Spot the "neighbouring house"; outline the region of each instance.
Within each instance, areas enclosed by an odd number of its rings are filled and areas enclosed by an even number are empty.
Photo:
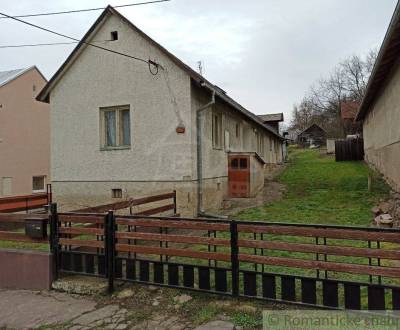
[[[266,124],[272,127],[278,134],[280,129],[279,124],[284,121],[284,117],[283,113],[278,113],[274,114],[269,114],[259,115],[259,118]]]
[[[400,44],[400,3],[396,8],[384,40],[381,47],[373,70],[368,83],[365,95],[363,99],[358,113],[356,119],[362,121],[364,142],[365,159],[370,165],[378,170],[383,174],[395,190],[400,191],[400,66],[399,62]]]
[[[46,191],[46,184],[49,180],[50,143],[49,138],[50,133],[49,120],[49,105],[36,101],[36,97],[39,92],[46,84],[46,80],[37,67],[33,66],[29,68],[0,72],[0,196],[11,196],[31,194]]]
[[[326,145],[327,134],[325,130],[320,126],[319,125],[314,123],[305,129],[300,133],[298,134],[297,139],[297,143],[303,147],[319,146],[323,146]]]
[[[226,92],[208,81],[140,30],[109,5],[103,12],[64,63],[41,92],[37,99],[50,104],[52,133],[51,140],[51,160],[53,196],[61,209],[74,209],[135,197],[176,190],[179,214],[196,215],[219,209],[227,197],[244,197],[254,195],[264,184],[264,174],[268,164],[282,163],[282,136],[228,96]],[[145,60],[144,62],[96,48],[87,44],[94,40],[100,46]],[[145,59],[150,59],[160,65],[147,63]]]
[[[346,100],[341,103],[341,118],[344,130],[345,136],[361,134],[362,130],[362,125],[358,122],[355,121],[356,116],[359,108],[360,103],[356,101]]]

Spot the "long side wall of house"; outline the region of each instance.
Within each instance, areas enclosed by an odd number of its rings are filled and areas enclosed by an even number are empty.
[[[37,94],[46,82],[39,72],[34,69],[32,69],[0,88],[0,101],[1,105],[0,112],[0,196],[5,195],[17,195],[32,194],[33,190],[33,176],[45,176],[49,182],[50,145],[49,138],[50,133],[49,120],[49,105],[34,100]]]
[[[220,208],[228,192],[228,152],[257,152],[269,166],[282,162],[282,146],[280,140],[264,130],[239,113],[230,106],[224,103],[217,97],[216,104],[204,111],[201,117],[202,131],[202,169],[204,182],[203,183],[203,206],[205,211],[212,211]],[[192,126],[196,129],[196,111],[202,106],[211,101],[211,94],[207,95],[192,83]],[[218,113],[222,115],[222,121],[220,145],[216,147],[213,143],[212,123],[213,113]],[[197,160],[196,147],[197,143],[196,139],[196,135],[193,131],[192,140],[193,145],[192,152],[192,158]],[[256,131],[261,136],[263,147],[261,151],[257,145]],[[195,171],[196,162],[193,162],[193,171]],[[263,187],[256,179],[257,186]],[[237,124],[239,128],[237,133]]]
[[[122,189],[124,199],[150,195],[178,189],[178,200],[191,198],[193,174],[191,152],[190,78],[157,48],[131,29],[127,24],[115,16],[110,16],[91,39],[96,40],[110,40],[111,31],[118,31],[118,40],[97,43],[114,50],[146,59],[150,58],[162,64],[157,75],[151,75],[147,64],[89,47],[82,52],[52,91],[50,96],[51,114],[51,163],[54,197],[62,209],[71,210],[120,200],[111,198],[113,189]],[[123,150],[103,150],[101,146],[100,107],[129,105],[131,124],[131,147]],[[177,134],[176,129],[182,123],[186,128],[185,134]]]
[[[365,155],[366,161],[382,173],[390,184],[397,190],[400,191],[400,64],[396,68],[393,72],[388,83],[368,114],[364,122],[363,129],[364,133]]]

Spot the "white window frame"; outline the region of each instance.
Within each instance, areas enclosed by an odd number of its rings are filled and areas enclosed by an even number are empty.
[[[46,176],[44,175],[36,175],[32,177],[32,192],[35,193],[41,193],[46,192]],[[41,189],[36,189],[35,191],[34,186],[34,182],[33,182],[35,178],[42,178],[43,180],[43,188]]]
[[[132,145],[132,131],[131,127],[132,117],[129,105],[125,105],[121,106],[117,106],[105,107],[100,108],[100,150],[111,150],[126,149],[130,149]],[[106,144],[107,140],[106,135],[106,126],[105,113],[109,112],[115,112],[116,128],[115,132],[116,146],[107,146]],[[123,134],[121,126],[121,121],[122,115],[121,115],[123,111],[129,111],[129,132],[130,130],[129,139],[129,144],[123,144]]]
[[[223,146],[222,145],[223,139],[222,135],[223,131],[222,126],[222,113],[217,111],[212,111],[212,140],[213,148],[215,149],[222,150]],[[217,119],[216,121],[214,120]]]

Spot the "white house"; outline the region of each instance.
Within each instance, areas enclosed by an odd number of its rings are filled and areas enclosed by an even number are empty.
[[[112,198],[129,198],[176,190],[180,214],[194,215],[220,208],[223,199],[230,195],[238,197],[251,196],[264,185],[264,165],[282,162],[282,136],[232,99],[223,90],[209,82],[149,37],[110,6],[100,16],[65,62],[38,96],[38,100],[50,103],[51,113],[51,171],[54,197],[62,209],[66,210],[112,202]],[[95,41],[95,45],[113,50],[114,54],[88,44]],[[114,52],[126,54],[145,60],[141,61]]]
[[[365,156],[365,160],[374,168],[380,171],[393,188],[400,192],[400,69],[399,64],[400,42],[400,3],[398,3],[381,47],[367,86],[366,92],[363,99],[356,120],[362,121],[363,129]]]

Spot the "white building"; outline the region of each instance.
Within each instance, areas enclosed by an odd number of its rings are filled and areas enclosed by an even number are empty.
[[[251,195],[263,186],[265,164],[275,164],[282,161],[282,137],[253,114],[234,101],[221,89],[211,83],[194,71],[141,31],[110,6],[101,15],[37,98],[51,104],[51,171],[54,197],[62,209],[76,209],[110,202],[112,197],[130,198],[177,190],[178,210],[181,214],[197,215],[199,211],[212,211],[218,209],[227,195]],[[95,41],[95,45],[143,59],[150,59],[160,65],[154,65],[96,48],[87,44]]]

